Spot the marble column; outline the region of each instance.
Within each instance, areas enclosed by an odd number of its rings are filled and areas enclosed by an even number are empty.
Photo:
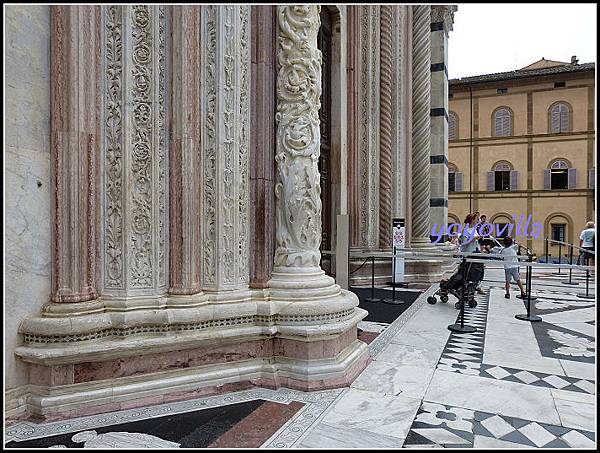
[[[51,123],[52,195],[53,228],[52,241],[52,301],[75,303],[96,299],[98,295],[97,277],[99,201],[98,197],[100,141],[100,8],[96,6],[50,6],[51,22],[50,55]]]
[[[249,179],[250,111],[249,99],[251,54],[250,53],[250,7],[237,5],[207,5],[202,7],[202,27],[200,40],[203,49],[201,65],[204,71],[201,88],[202,109],[201,120],[202,147],[203,219],[202,246],[204,250],[202,267],[203,271],[202,288],[207,291],[239,290],[249,287]]]
[[[360,42],[359,38],[361,13],[362,7],[357,5],[348,5],[346,9],[347,13],[347,82],[347,126],[348,192],[348,203],[350,247],[358,247],[360,243],[360,171],[359,134],[360,120],[359,109],[360,61]]]
[[[275,95],[276,73],[276,7],[271,5],[253,5],[251,9],[251,33],[252,67],[251,78],[252,92],[256,94],[251,104],[250,161],[250,195],[251,201],[250,286],[254,288],[265,288],[270,278],[273,265],[275,234],[275,220],[274,173],[275,163]]]
[[[392,83],[394,74],[393,69],[393,36],[397,31],[393,29],[394,15],[394,5],[381,5],[380,10],[380,72],[381,76],[380,85],[380,136],[379,161],[379,247],[389,249],[392,245],[391,230],[392,208],[393,146],[393,137],[394,133],[393,122],[393,90]]]
[[[159,296],[167,292],[168,286],[168,234],[169,230],[167,188],[168,163],[165,112],[166,71],[165,66],[165,7],[144,5],[130,6],[109,5],[102,7],[105,31],[104,94],[103,204],[102,287],[103,297],[112,298]]]
[[[360,246],[370,248],[378,247],[379,231],[379,154],[380,130],[380,5],[362,5],[361,9],[360,28],[360,68],[359,113],[360,120],[359,135],[360,165]]]
[[[170,251],[170,274],[169,293],[183,295],[197,294],[201,292],[201,255],[202,249],[201,226],[201,203],[200,116],[201,101],[200,94],[200,47],[198,38],[200,34],[201,6],[169,6],[169,26],[171,39],[168,46],[170,80],[169,113],[169,163]]]
[[[430,46],[430,28],[431,6],[427,5],[412,6],[413,13],[412,30],[412,55],[413,61],[412,72],[412,122],[413,126],[412,135],[412,194],[411,207],[412,215],[411,246],[426,246],[430,244],[430,210],[430,145],[431,141],[430,128],[430,90],[431,86],[430,73],[430,63],[431,59]]]
[[[436,224],[438,229],[447,225],[448,213],[448,33],[452,28],[453,16],[456,6],[442,5],[433,5],[431,15],[431,115],[431,138],[430,161],[431,172],[430,229]],[[446,242],[447,235],[442,242]]]
[[[393,175],[392,184],[392,216],[396,218],[407,218],[407,177],[409,173],[406,163],[407,159],[408,136],[410,132],[407,122],[410,109],[410,101],[407,87],[410,80],[410,69],[408,57],[410,53],[407,49],[409,32],[408,21],[408,5],[393,5],[392,42],[392,142]]]

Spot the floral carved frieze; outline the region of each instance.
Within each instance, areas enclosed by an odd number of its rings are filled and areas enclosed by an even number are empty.
[[[167,273],[166,265],[167,215],[165,120],[165,67],[164,8],[144,5],[124,6],[103,6],[105,25],[104,66],[105,70],[104,157],[103,200],[104,204],[103,273],[104,293],[115,295],[142,294],[156,294],[157,290],[166,287]]]
[[[202,67],[204,72],[202,88],[203,116],[202,120],[203,128],[203,235],[204,240],[203,271],[203,284],[206,289],[241,288],[247,285],[249,280],[248,224],[249,208],[249,82],[250,60],[249,25],[249,7],[230,5],[224,6],[210,5],[203,9],[202,29],[203,45]]]
[[[321,218],[320,179],[318,169],[318,161],[320,150],[319,112],[321,89],[321,53],[317,47],[317,38],[320,22],[318,5],[291,5],[278,7],[277,91],[276,182],[275,186],[276,206],[276,237],[275,266],[292,267],[318,267],[320,262]]]

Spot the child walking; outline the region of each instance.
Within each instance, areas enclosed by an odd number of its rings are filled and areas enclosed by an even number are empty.
[[[516,282],[521,291],[521,297],[525,297],[525,292],[520,279],[520,275],[518,263],[518,254],[517,256],[518,245],[513,243],[512,237],[503,237],[503,243],[504,247],[495,247],[490,251],[493,253],[497,253],[503,255],[505,275],[505,289],[506,291],[505,298],[510,300],[510,287],[511,279]]]

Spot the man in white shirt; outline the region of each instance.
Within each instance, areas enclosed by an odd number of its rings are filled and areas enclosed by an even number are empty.
[[[594,251],[595,239],[595,227],[594,222],[588,221],[586,224],[586,228],[581,232],[580,237],[580,245],[584,250],[583,254],[584,262],[583,264],[593,266],[595,261],[593,254],[586,252],[589,250]]]

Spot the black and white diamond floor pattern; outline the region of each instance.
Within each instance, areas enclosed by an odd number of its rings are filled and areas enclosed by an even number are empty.
[[[512,417],[434,403],[424,401],[421,406],[405,440],[403,448],[449,448],[510,447],[576,448],[595,448],[595,436],[594,432],[569,428]]]
[[[482,295],[478,294],[474,297],[477,302],[477,306],[472,308],[465,307],[464,314],[464,324],[475,327],[477,330],[472,333],[460,333],[452,332],[438,363],[437,368],[440,369],[467,374],[479,375],[479,371],[483,359],[483,355],[485,338],[485,331],[487,319],[489,292]],[[460,323],[460,312],[455,323]]]
[[[486,377],[499,380],[515,382],[544,387],[591,394],[595,394],[595,385],[594,381],[566,376],[561,376],[532,371],[517,369],[504,366],[482,364],[479,369],[481,377]]]
[[[484,364],[483,357],[485,338],[485,331],[489,300],[489,287],[485,295],[476,295],[478,306],[470,309],[465,307],[465,325],[471,325],[477,328],[476,332],[465,334],[452,332],[437,365],[437,369],[464,374],[520,383],[531,385],[591,394],[595,394],[595,382],[591,380],[561,376],[501,366]],[[460,313],[457,319],[457,324],[460,317]]]

